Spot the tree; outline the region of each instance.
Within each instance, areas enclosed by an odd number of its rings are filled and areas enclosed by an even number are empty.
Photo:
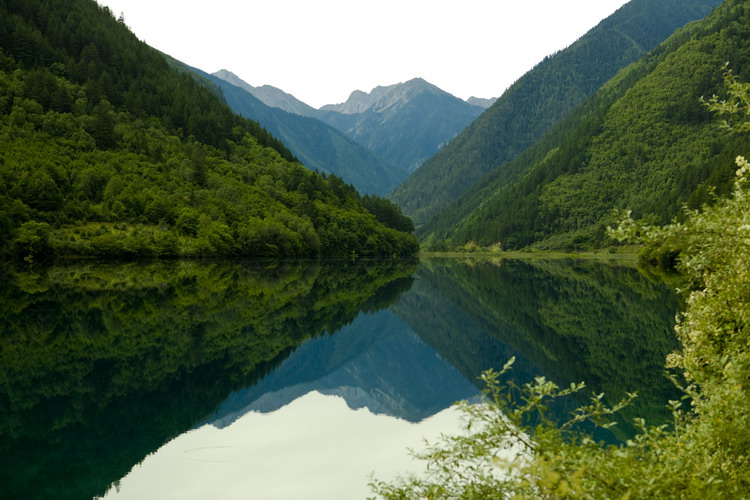
[[[197,186],[204,187],[207,180],[207,170],[205,160],[206,155],[202,145],[199,143],[193,143],[192,147],[192,151],[190,155],[190,162],[191,166],[192,180]]]
[[[29,178],[26,184],[23,198],[27,205],[38,210],[48,211],[55,210],[60,207],[63,201],[63,197],[57,184],[48,173],[38,166],[35,171]]]
[[[94,138],[99,149],[108,149],[116,146],[115,127],[116,121],[114,111],[112,106],[106,98],[103,98],[94,108],[92,115],[92,119],[88,131]]]
[[[28,221],[23,224],[16,230],[15,235],[12,241],[12,250],[15,256],[24,260],[30,263],[36,260],[43,260],[51,257],[51,248],[49,240],[50,230],[50,226],[45,222]]]

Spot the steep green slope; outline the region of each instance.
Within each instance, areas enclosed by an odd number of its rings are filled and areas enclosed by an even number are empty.
[[[637,218],[646,217],[656,222],[665,222],[677,215],[682,204],[696,207],[711,200],[710,193],[715,185],[720,193],[728,189],[733,170],[732,157],[750,149],[749,138],[725,134],[700,102],[700,97],[723,93],[722,69],[725,62],[747,80],[750,55],[750,5],[745,1],[729,0],[703,21],[694,23],[677,33],[651,54],[618,75],[584,105],[519,158],[504,167],[511,171],[528,173],[510,186],[500,175],[488,175],[479,186],[456,203],[451,214],[445,213],[425,229],[452,245],[474,240],[481,244],[500,242],[507,247],[520,247],[535,243],[542,247],[582,248],[604,244],[604,231],[613,208],[630,209]]]
[[[363,206],[360,195],[338,177],[322,177],[302,167],[286,147],[256,123],[234,114],[209,88],[198,83],[189,73],[174,68],[164,56],[141,42],[106,9],[89,0],[73,0],[63,3],[50,0],[0,0],[0,157],[0,255],[12,253],[20,257],[43,258],[58,255],[91,255],[113,257],[164,256],[239,256],[246,257],[334,255],[389,255],[415,252],[418,244],[412,236],[385,226]]]
[[[456,199],[486,173],[510,160],[530,146],[556,123],[616,74],[618,70],[642,56],[687,22],[704,17],[721,0],[632,0],[569,47],[547,58],[511,86],[498,101],[437,154],[422,165],[411,177],[395,190],[391,196],[419,226]]]
[[[243,116],[257,121],[277,138],[281,139],[284,143],[301,161],[308,168],[341,177],[344,181],[353,185],[359,192],[380,195],[385,195],[407,176],[407,170],[392,165],[379,158],[368,149],[350,139],[337,129],[315,118],[302,116],[268,106],[247,91],[220,78],[200,72],[204,77],[209,78],[220,88],[229,106],[236,112]]]

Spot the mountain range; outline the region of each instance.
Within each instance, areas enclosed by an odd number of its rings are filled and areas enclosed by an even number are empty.
[[[346,102],[315,109],[277,88],[250,86],[225,69],[214,75],[186,67],[143,44],[110,11],[89,0],[75,0],[63,18],[47,21],[51,0],[33,0],[22,7],[16,2],[0,3],[5,19],[0,35],[0,122],[4,147],[0,151],[0,253],[25,258],[76,255],[124,258],[143,256],[242,256],[317,255],[326,250],[349,254],[411,253],[416,245],[398,205],[415,220],[427,248],[450,248],[467,244],[579,248],[602,245],[612,209],[625,209],[655,222],[678,216],[681,203],[697,208],[728,187],[734,155],[744,152],[747,140],[716,131],[712,118],[699,103],[700,97],[722,92],[722,67],[726,61],[742,80],[748,80],[744,2],[727,0],[705,19],[721,0],[632,0],[569,47],[544,59],[492,104],[486,100],[463,101],[420,78],[352,93]],[[386,194],[406,178],[385,200],[369,196]]]
[[[419,245],[413,236],[384,225],[380,219],[400,220],[400,211],[387,201],[361,195],[339,177],[319,175],[302,167],[290,149],[259,123],[235,114],[217,93],[216,85],[193,74],[141,41],[106,8],[91,0],[0,2],[0,158],[0,255],[29,261],[71,256],[122,258],[230,256],[248,258],[281,256],[348,255],[414,253]]]
[[[278,88],[267,85],[256,87],[249,84],[228,70],[222,69],[213,75],[247,92],[267,106],[305,117],[317,119],[333,127],[358,144],[363,146],[387,164],[394,166],[401,178],[395,182],[385,177],[391,189],[401,182],[426,159],[434,154],[495,101],[473,97],[464,101],[419,78],[396,84],[376,87],[369,92],[355,90],[344,103],[326,105],[317,110]],[[301,151],[299,140],[287,131],[282,122],[295,119],[279,117],[278,113],[271,119],[268,111],[259,112],[255,103],[249,107],[228,99],[238,113],[256,120],[280,138],[307,164],[314,168],[320,168],[321,160]],[[376,190],[335,166],[325,169],[341,176],[363,191],[384,194],[382,188]],[[304,127],[311,128],[320,127],[308,121]],[[364,171],[371,167],[362,164],[358,170]],[[337,157],[347,157],[348,151],[342,151]],[[325,158],[330,166],[332,158]]]
[[[347,137],[344,133],[315,118],[286,110],[282,108],[304,110],[306,105],[280,90],[269,86],[263,87],[265,98],[275,97],[279,107],[268,106],[247,89],[256,89],[226,70],[210,75],[192,67],[196,73],[216,86],[228,105],[237,113],[258,122],[275,137],[279,138],[308,169],[336,175],[365,194],[385,195],[408,176],[408,172],[381,159],[366,147]]]

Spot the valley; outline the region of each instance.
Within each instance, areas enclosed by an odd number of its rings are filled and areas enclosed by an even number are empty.
[[[0,0],[0,322],[0,498],[357,498],[408,499],[505,498],[742,498],[750,489],[750,269],[750,0],[570,0],[557,23],[562,28],[608,3],[609,12],[491,96],[446,91],[443,83],[487,68],[503,73],[512,56],[553,35],[546,12],[514,18],[512,2],[450,10],[435,2],[415,13],[414,5],[302,3],[272,17],[266,5],[217,2],[201,11],[207,22],[190,25],[195,55],[158,50],[138,34],[144,20],[111,10],[118,0]],[[268,59],[302,83],[324,75],[331,86],[359,67],[380,67],[383,81],[351,90],[343,101],[313,107],[279,86],[259,84]],[[185,2],[159,23],[165,34],[178,33],[195,7]],[[508,20],[523,28],[507,43]],[[414,461],[402,448],[423,443]],[[225,69],[201,67],[206,55]],[[408,72],[389,72],[406,60]],[[290,45],[295,58],[281,59]]]

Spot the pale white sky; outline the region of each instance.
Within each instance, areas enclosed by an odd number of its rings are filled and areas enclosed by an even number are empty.
[[[105,494],[106,499],[137,500],[148,498],[171,500],[218,498],[238,499],[256,498],[266,500],[312,499],[345,500],[366,498],[370,492],[367,486],[369,475],[375,473],[378,480],[391,480],[398,474],[424,471],[424,463],[414,461],[406,449],[424,450],[423,438],[435,442],[441,433],[456,434],[460,432],[462,415],[453,406],[417,424],[391,417],[373,414],[366,409],[350,410],[342,398],[311,392],[275,412],[263,414],[250,411],[227,427],[220,429],[207,425],[181,435],[150,454]]]
[[[497,97],[511,84],[546,56],[569,45],[628,0],[326,0],[97,0],[118,15],[124,13],[127,24],[138,37],[150,45],[192,66],[211,72],[226,68],[253,86],[268,84],[282,89],[314,107],[345,101],[353,90],[369,91],[377,85],[388,85],[420,77],[459,97]]]

